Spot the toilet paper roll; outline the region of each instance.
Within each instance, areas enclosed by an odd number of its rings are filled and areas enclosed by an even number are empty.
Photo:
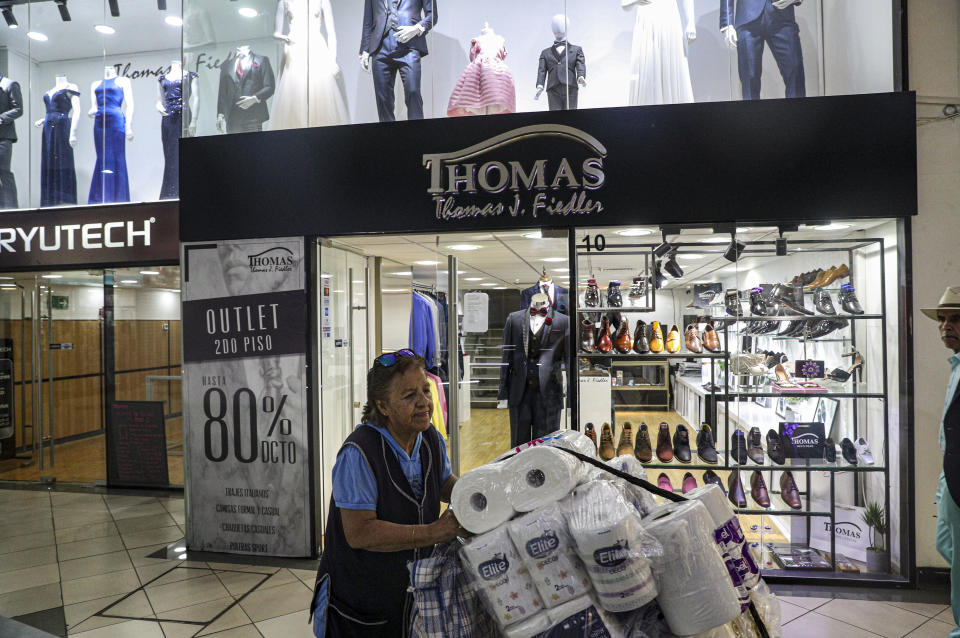
[[[715,484],[708,484],[696,488],[687,493],[686,497],[691,500],[697,500],[703,503],[712,517],[714,529],[719,528],[729,520],[735,516],[735,514],[726,496],[720,487]]]
[[[512,518],[515,513],[507,497],[507,482],[503,464],[491,464],[473,469],[464,475],[455,483],[451,496],[451,505],[459,523],[471,533],[481,534],[491,530]]]
[[[640,607],[656,597],[657,591],[648,556],[663,551],[658,542],[644,532],[639,513],[624,499],[621,488],[609,481],[596,481],[578,489],[567,506],[568,528],[576,544],[578,555],[584,563],[597,593],[598,600],[604,609],[615,612],[629,611]]]
[[[633,504],[643,517],[656,507],[656,502],[654,497],[650,492],[643,488],[632,484],[611,474],[608,474],[609,479],[622,482],[631,498]],[[621,455],[607,462],[608,466],[640,479],[647,480],[647,475],[641,463],[633,455]]]
[[[541,612],[519,623],[513,624],[505,628],[504,635],[508,638],[533,638],[539,635],[551,627],[551,623],[545,612]]]
[[[624,638],[624,632],[616,622],[610,618],[597,601],[592,596],[588,595],[567,602],[546,612],[553,630],[544,634],[542,638],[559,638],[568,636],[587,637],[600,636],[612,638]]]
[[[542,600],[547,608],[553,607],[589,592],[591,588],[590,578],[576,552],[567,529],[567,523],[557,503],[527,513],[506,524],[511,539],[528,569]]]
[[[529,574],[514,546],[504,526],[469,540],[461,550],[461,558],[469,567],[469,571],[489,608],[501,627],[517,623],[542,611],[543,605]]]
[[[507,461],[504,471],[509,477],[507,496],[512,507],[519,512],[527,512],[549,503],[557,501],[565,497],[580,483],[582,476],[582,463],[574,457],[553,447],[539,446],[526,449]]]
[[[591,457],[596,457],[596,447],[591,439],[581,432],[576,430],[568,429],[564,429],[550,433],[541,438],[544,444],[553,446],[566,448]]]
[[[688,501],[681,503],[671,503],[656,509],[644,522],[647,532],[655,537],[663,546],[663,557],[655,559],[658,594],[658,603],[671,630],[681,636],[693,635],[722,625],[734,619],[741,611],[737,593],[729,576],[725,563],[713,541],[713,519],[701,501]]]

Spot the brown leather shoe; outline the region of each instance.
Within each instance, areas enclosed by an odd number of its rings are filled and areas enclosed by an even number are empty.
[[[688,351],[699,354],[702,353],[703,347],[698,330],[697,329],[696,324],[691,324],[687,326],[685,333],[685,344]]]
[[[666,422],[661,422],[659,427],[656,454],[659,460],[665,463],[669,463],[673,460],[674,456],[671,440],[669,426]]]
[[[615,336],[614,345],[615,349],[621,354],[629,354],[632,348],[632,339],[628,321],[626,317],[622,315],[620,326]]]
[[[799,511],[802,507],[799,491],[790,471],[783,471],[780,477],[780,487],[782,500],[791,508]]]
[[[712,324],[707,324],[706,328],[704,329],[702,342],[705,349],[711,352],[718,352],[721,350],[721,346],[718,334],[716,330]]]
[[[767,487],[761,473],[755,469],[751,476],[750,485],[751,483],[751,497],[763,508],[770,508],[770,503],[769,496]]]
[[[610,335],[608,317],[603,317],[599,334],[596,339],[596,349],[603,354],[610,353],[613,348],[613,342]]]
[[[585,427],[585,435],[593,442],[595,449],[595,454],[597,451],[597,437],[595,429],[593,423],[587,423]]]
[[[637,438],[634,453],[637,459],[642,463],[647,463],[651,461],[653,453],[647,425],[642,422],[637,433]]]
[[[660,323],[656,321],[652,322],[651,331],[649,342],[649,351],[652,353],[662,353],[664,346],[663,334],[661,328]]]
[[[668,353],[675,354],[680,352],[682,343],[680,332],[677,325],[672,325],[667,336],[666,349]]]
[[[834,269],[825,277],[823,282],[820,287],[826,287],[838,280],[849,276],[849,267],[845,264],[842,265]]]
[[[832,267],[824,271],[812,282],[806,286],[804,286],[804,289],[814,289],[823,287],[828,279],[832,281],[831,277],[836,278],[835,273],[838,267],[832,265]]]
[[[617,456],[633,454],[633,447],[634,449],[632,426],[629,422],[625,422],[622,426],[618,444],[616,450],[616,454]]]
[[[598,448],[600,458],[604,460],[610,460],[616,457],[612,430],[609,423],[603,423],[600,436],[600,442]]]
[[[589,319],[584,319],[580,325],[580,346],[582,351],[586,353],[592,353],[596,351],[595,336],[595,328],[593,322],[589,321]]]

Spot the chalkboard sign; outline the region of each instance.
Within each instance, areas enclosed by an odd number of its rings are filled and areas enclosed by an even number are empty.
[[[107,478],[109,486],[149,487],[161,486],[166,488],[169,484],[163,402],[157,401],[130,401],[126,402],[114,402],[111,407],[111,417],[108,423],[106,440],[107,446]]]
[[[11,458],[15,453],[14,386],[13,339],[0,339],[0,459]]]

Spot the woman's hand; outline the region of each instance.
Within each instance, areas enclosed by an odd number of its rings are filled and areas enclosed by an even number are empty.
[[[431,524],[433,534],[435,534],[434,539],[436,543],[446,542],[458,536],[467,536],[468,532],[461,527],[452,510],[448,508],[440,517],[438,520]]]

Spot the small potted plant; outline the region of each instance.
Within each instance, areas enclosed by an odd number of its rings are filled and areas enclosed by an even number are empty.
[[[890,558],[884,542],[888,530],[888,526],[884,509],[876,502],[870,502],[862,515],[862,520],[870,529],[870,545],[866,551],[868,571],[878,573],[890,573]]]

